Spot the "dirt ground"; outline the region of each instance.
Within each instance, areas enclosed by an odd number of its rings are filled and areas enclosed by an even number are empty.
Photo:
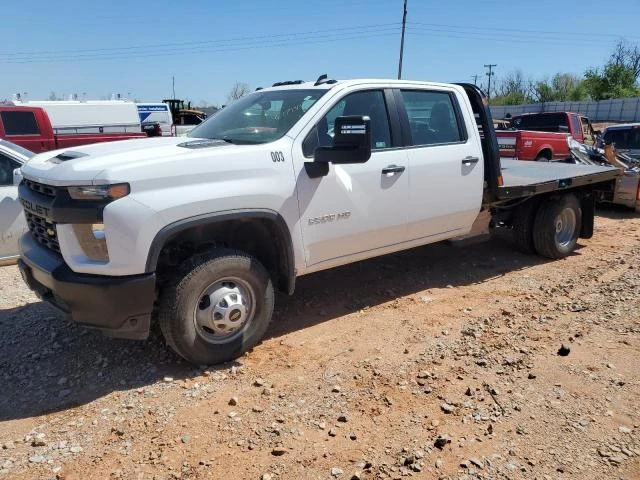
[[[26,290],[15,267],[0,268],[0,478],[41,479],[359,479],[415,477],[429,479],[640,479],[640,216],[625,211],[600,210],[593,240],[580,240],[580,248],[568,259],[553,262],[515,252],[508,238],[500,236],[486,243],[461,248],[441,243],[301,278],[294,297],[278,297],[274,323],[265,341],[235,363],[207,369],[194,369],[167,351],[157,330],[148,342],[116,341],[67,323]]]

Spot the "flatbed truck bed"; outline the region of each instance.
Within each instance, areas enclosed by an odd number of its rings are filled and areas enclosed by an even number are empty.
[[[619,169],[612,167],[569,164],[565,163],[529,162],[514,160],[507,160],[501,159],[501,169],[503,184],[498,189],[498,199],[503,200],[516,199],[539,194],[602,183],[614,179],[620,175]]]

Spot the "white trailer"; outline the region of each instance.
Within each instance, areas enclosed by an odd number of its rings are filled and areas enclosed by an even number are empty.
[[[15,106],[27,106],[44,108],[51,122],[55,134],[61,135],[68,134],[127,133],[136,133],[141,132],[141,124],[136,103],[123,100],[107,100],[79,101],[75,100],[49,101],[34,100],[25,102],[14,100]]]

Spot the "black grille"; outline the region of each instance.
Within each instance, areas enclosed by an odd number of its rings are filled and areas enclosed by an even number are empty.
[[[39,183],[29,180],[25,179],[24,184],[31,190],[38,193],[51,197],[55,197],[57,193],[56,187]]]
[[[56,226],[55,222],[49,221],[43,217],[38,216],[28,212],[25,212],[28,227],[32,235],[39,243],[52,250],[60,254],[60,248],[57,236]]]

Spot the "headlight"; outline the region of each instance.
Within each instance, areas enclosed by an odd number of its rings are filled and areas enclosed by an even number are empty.
[[[68,187],[69,194],[72,199],[81,200],[115,200],[127,196],[130,192],[129,184],[125,183],[120,184],[104,185]]]
[[[109,261],[105,232],[104,232],[104,223],[97,223],[95,224],[74,224],[73,229],[79,244],[86,257],[92,260],[101,261]]]

